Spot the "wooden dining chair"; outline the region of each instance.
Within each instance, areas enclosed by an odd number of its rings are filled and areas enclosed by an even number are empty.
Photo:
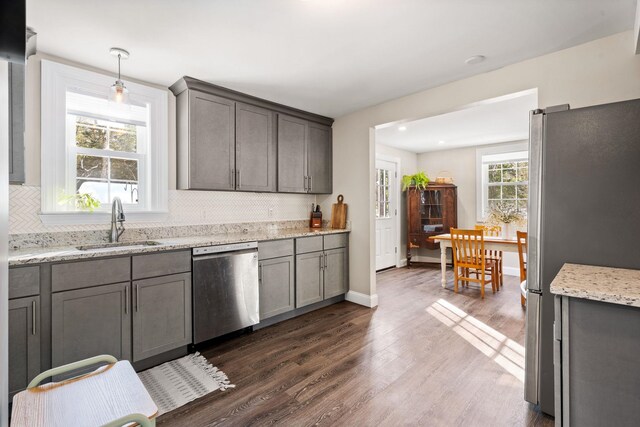
[[[526,255],[528,248],[528,237],[527,232],[517,231],[517,242],[519,261],[520,274],[521,290],[521,305],[524,307],[526,303],[526,299],[524,293],[523,285],[526,281],[527,277],[527,264]]]
[[[503,252],[494,250],[487,250],[486,254],[488,258],[497,262],[498,268],[498,284],[497,291],[502,287],[504,282],[503,271]],[[478,224],[474,226],[476,230],[482,230],[485,236],[497,237],[501,236],[502,228],[498,225],[492,225]]]
[[[497,285],[497,262],[487,258],[484,246],[484,234],[482,230],[451,229],[451,238],[454,268],[454,292],[458,293],[458,285],[461,280],[467,287],[469,282],[474,282],[479,283],[481,292],[481,297],[484,298],[485,292],[485,284],[490,283],[495,294]]]

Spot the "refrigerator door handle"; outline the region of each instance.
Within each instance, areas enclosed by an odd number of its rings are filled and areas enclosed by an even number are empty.
[[[528,208],[528,228],[527,279],[527,288],[534,291],[541,291],[542,287],[540,281],[540,257],[541,209],[542,194],[543,150],[544,140],[543,136],[544,128],[544,119],[545,115],[542,110],[533,110],[530,114],[529,157],[529,185]]]
[[[527,293],[526,321],[525,338],[525,381],[524,388],[525,400],[536,405],[539,403],[539,363],[540,341],[541,303],[542,294],[529,291]]]

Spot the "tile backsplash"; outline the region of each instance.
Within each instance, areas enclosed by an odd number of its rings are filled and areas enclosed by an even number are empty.
[[[311,204],[316,202],[316,196],[299,194],[190,191],[169,190],[169,217],[161,223],[155,222],[127,222],[127,226],[141,228],[147,227],[237,223],[259,221],[278,221],[307,219]],[[40,220],[40,186],[11,185],[10,190],[10,219],[9,234],[89,230],[102,230],[108,228],[110,224],[72,225],[45,226]]]

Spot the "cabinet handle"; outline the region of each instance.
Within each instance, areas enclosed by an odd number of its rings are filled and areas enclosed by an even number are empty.
[[[239,189],[241,186],[241,171],[239,168],[237,171],[237,188]]]
[[[325,252],[324,257],[324,267],[326,270],[327,266],[327,255]]]
[[[137,283],[135,286],[136,293],[135,298],[135,311],[138,312],[139,294],[139,286]]]
[[[36,327],[37,318],[36,313],[36,302],[34,299],[32,302],[32,335],[36,335],[37,332]]]
[[[235,188],[235,169],[231,169],[230,174],[231,185],[232,189]]]
[[[311,192],[312,190],[312,176],[309,176],[308,179],[308,192]]]
[[[261,286],[263,282],[263,270],[262,265],[259,265],[259,282]]]
[[[125,299],[124,312],[126,315],[128,311],[129,297],[128,292],[129,286],[127,286],[129,285],[125,286]]]
[[[303,186],[304,188],[304,192],[307,192],[307,177],[306,175],[302,178],[304,178],[304,182]]]

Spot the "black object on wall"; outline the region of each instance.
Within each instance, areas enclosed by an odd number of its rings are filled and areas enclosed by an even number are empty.
[[[25,63],[26,35],[26,0],[0,0],[0,58],[5,59],[10,62]]]

